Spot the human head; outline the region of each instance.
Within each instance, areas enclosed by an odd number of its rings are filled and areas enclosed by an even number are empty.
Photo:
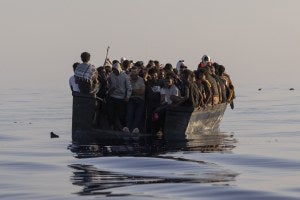
[[[201,81],[204,80],[205,80],[205,76],[204,71],[206,70],[200,69],[202,70],[197,70],[195,74],[196,75],[196,79]]]
[[[151,80],[157,80],[158,78],[158,73],[156,69],[154,68],[152,68],[148,70],[148,74]]]
[[[124,60],[122,63],[122,67],[124,71],[130,70],[129,69],[131,64],[129,60]]]
[[[164,69],[162,69],[159,71],[158,78],[161,79],[165,79],[166,73]]]
[[[121,65],[125,60],[128,60],[124,57],[121,57],[120,60]]]
[[[223,65],[219,65],[219,70],[218,68],[219,74],[221,77],[225,71],[225,67]]]
[[[134,65],[140,68],[144,67],[144,65],[143,61],[136,61],[138,62],[134,63]]]
[[[106,65],[105,67],[104,65],[104,69],[106,74],[110,74],[112,71],[112,67],[110,65]]]
[[[115,62],[117,63],[113,64],[112,68],[112,72],[117,76],[121,73],[122,69],[120,63],[119,62]]]
[[[119,63],[119,64],[121,63],[117,60],[113,60],[112,65],[117,64],[115,63]]]
[[[154,61],[153,60],[149,60],[147,66],[145,67],[150,68],[154,66]]]
[[[186,69],[182,71],[181,72],[181,77],[184,82],[187,82],[192,81],[192,74],[193,72],[187,69]]]
[[[133,66],[131,69],[130,75],[131,79],[136,80],[138,78],[139,74],[139,68],[137,66]]]
[[[90,61],[90,58],[91,56],[88,52],[84,52],[81,54],[81,58],[82,62],[86,63]]]
[[[173,71],[173,66],[169,63],[167,63],[164,68],[166,71]]]
[[[155,59],[154,64],[158,69],[160,66],[160,62],[157,60],[156,61]]]
[[[182,65],[186,65],[184,64],[184,60],[179,60],[176,65],[176,68],[179,73],[180,73],[180,69]]]
[[[76,63],[74,63],[72,67],[73,67],[73,68],[74,73],[76,69],[79,64],[77,61]]]
[[[211,62],[211,58],[207,55],[204,55],[202,58],[202,62]]]
[[[99,66],[97,69],[98,75],[103,73],[104,71],[104,67],[103,66]]]
[[[165,81],[165,87],[168,88],[169,88],[173,85],[174,81],[173,77],[170,76],[166,78]]]

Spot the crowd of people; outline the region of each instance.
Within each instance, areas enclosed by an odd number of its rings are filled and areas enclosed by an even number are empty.
[[[229,103],[233,110],[234,88],[230,77],[225,71],[224,66],[212,61],[210,57],[206,55],[203,56],[196,70],[192,71],[185,64],[183,60],[179,60],[175,68],[169,63],[164,65],[157,61],[149,60],[146,65],[141,61],[134,62],[123,57],[119,60],[114,60],[106,59],[104,65],[97,68],[93,65],[89,63],[91,55],[87,52],[82,52],[81,57],[82,63],[73,63],[74,75],[70,77],[69,81],[72,92],[75,92],[95,97],[98,101],[95,122],[100,128],[108,128],[114,130],[120,130],[127,132],[139,133],[140,132],[155,133],[162,129],[164,121],[164,116],[167,108],[171,106],[187,106],[196,109],[201,109],[223,103]]]

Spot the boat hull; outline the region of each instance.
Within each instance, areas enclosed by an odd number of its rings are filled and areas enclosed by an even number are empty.
[[[95,128],[94,122],[95,120],[95,115],[97,107],[97,101],[95,98],[77,93],[73,93],[73,102],[72,125],[72,137],[73,143],[84,144],[90,144],[95,143],[105,145],[115,145],[133,143],[140,143],[144,144],[153,139],[152,134],[139,134],[127,133],[120,131],[110,130],[106,128]],[[163,138],[167,140],[184,140],[189,138],[189,134],[210,130],[208,129],[214,130],[218,127],[221,120],[226,109],[227,104],[218,104],[220,105],[210,106],[204,109],[198,110],[194,110],[193,108],[183,107],[176,107],[167,109],[164,130]]]

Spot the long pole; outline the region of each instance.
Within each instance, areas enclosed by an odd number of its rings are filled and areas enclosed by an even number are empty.
[[[105,66],[107,60],[108,54],[110,47],[108,46],[107,48],[106,55],[103,66]]]

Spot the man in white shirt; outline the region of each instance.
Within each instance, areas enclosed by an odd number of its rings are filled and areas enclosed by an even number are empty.
[[[179,98],[180,100],[180,93],[178,89],[174,84],[174,81],[172,77],[169,77],[165,79],[165,88],[164,86],[161,90],[161,99],[163,103],[167,103],[169,105],[173,103],[175,101],[176,103]]]

